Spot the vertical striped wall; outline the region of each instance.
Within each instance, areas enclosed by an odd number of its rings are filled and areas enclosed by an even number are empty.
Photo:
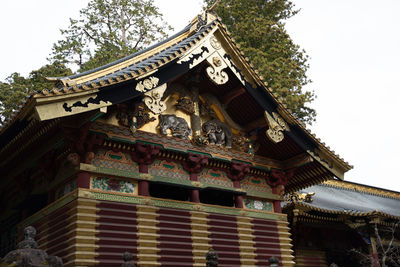
[[[129,204],[116,204],[106,201],[98,201],[97,208],[99,230],[97,234],[99,248],[96,250],[99,254],[96,258],[101,266],[109,266],[121,263],[121,255],[126,250],[136,255],[135,261],[140,266],[205,266],[205,255],[210,247],[219,253],[219,266],[224,267],[247,266],[266,266],[268,258],[275,255],[282,260],[282,266],[292,266],[293,257],[291,254],[289,233],[285,222],[277,222],[270,220],[194,211]],[[116,228],[118,233],[114,233],[113,237],[103,234],[105,218],[113,218],[113,221],[107,220],[107,229]]]
[[[51,205],[38,213],[21,225],[21,228],[27,225],[33,225],[37,230],[37,235],[36,240],[39,245],[39,248],[44,250],[50,255],[54,255],[62,257],[65,266],[90,266],[96,264],[94,258],[96,254],[96,247],[98,246],[97,229],[96,201],[85,199],[79,199],[75,198],[64,205],[57,207]],[[63,201],[56,204],[63,204]],[[40,219],[35,220],[35,217]]]
[[[122,264],[122,254],[126,251],[131,251],[135,257],[138,251],[137,250],[137,210],[135,206],[129,205],[122,203],[104,202],[96,201],[96,251],[94,259],[96,263],[101,263],[101,266],[115,266],[116,261],[117,262]]]
[[[194,205],[190,203],[183,203],[183,208],[167,207],[156,207],[151,199],[138,198],[134,201],[139,204],[118,201],[94,199],[84,197],[87,192],[74,193],[72,200],[57,204],[59,208],[51,207],[33,216],[41,219],[31,220],[38,231],[38,243],[48,254],[62,257],[65,266],[119,266],[123,263],[122,255],[126,250],[134,254],[134,261],[139,266],[188,266],[204,267],[206,262],[205,255],[211,247],[219,254],[219,267],[249,266],[267,266],[267,261],[272,255],[281,259],[281,266],[293,266],[293,259],[287,222],[270,219],[249,217],[246,212],[241,212],[236,215],[223,214],[216,212],[204,211],[205,205]],[[208,205],[211,209],[216,211],[224,208]],[[28,219],[25,223],[31,224]],[[192,209],[188,210],[189,205]]]
[[[295,266],[314,267],[328,267],[328,265],[326,261],[326,257],[325,252],[321,251],[313,250],[297,250],[296,253],[296,261],[297,265]]]

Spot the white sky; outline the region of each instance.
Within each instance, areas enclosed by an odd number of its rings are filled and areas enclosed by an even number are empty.
[[[393,190],[400,191],[400,174],[396,167],[400,162],[399,119],[400,87],[400,55],[398,51],[400,44],[399,28],[400,24],[400,0],[383,0],[379,1],[365,0],[292,0],[301,11],[287,22],[287,29],[294,41],[306,50],[311,59],[308,75],[314,82],[306,88],[315,91],[318,97],[311,106],[318,111],[317,122],[310,128],[314,133],[355,168],[344,175],[346,180],[362,183]],[[0,81],[15,71],[27,76],[31,70],[37,69],[45,64],[53,43],[60,39],[59,29],[68,27],[70,17],[77,18],[80,9],[86,6],[87,0],[1,0],[0,31],[1,35],[0,50]],[[201,12],[202,0],[154,0],[167,21],[179,32],[194,16]]]

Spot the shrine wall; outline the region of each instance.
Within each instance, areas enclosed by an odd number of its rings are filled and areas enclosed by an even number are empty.
[[[292,253],[286,215],[264,211],[247,209],[243,210],[220,206],[136,196],[129,196],[125,193],[101,192],[97,190],[76,189],[27,219],[20,225],[21,229],[27,225],[32,225],[38,229],[37,241],[41,249],[52,255],[56,255],[62,258],[65,266],[115,266],[122,263],[122,253],[128,251],[134,254],[134,261],[140,266],[204,266],[206,253],[211,247],[218,252],[220,265],[228,267],[245,265],[264,266],[269,257],[276,256],[282,261],[282,266],[292,266]]]

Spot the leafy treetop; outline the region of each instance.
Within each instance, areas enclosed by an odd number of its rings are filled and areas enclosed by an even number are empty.
[[[26,79],[18,73],[12,73],[4,82],[0,82],[0,125],[4,124],[4,120],[10,116],[14,110],[16,110],[22,103],[24,99],[30,92],[40,91],[46,89],[51,90],[54,85],[46,80],[46,77],[52,77],[67,76],[72,74],[72,71],[64,65],[58,62],[46,65],[37,70],[32,71]]]
[[[63,38],[53,45],[52,53],[50,59],[51,62],[59,61],[65,64],[72,64],[78,67],[79,71],[83,71],[95,68],[136,52],[142,49],[152,43],[167,37],[166,30],[172,29],[168,24],[163,21],[162,16],[153,4],[153,0],[91,0],[86,8],[81,10],[79,19],[70,19],[70,25],[67,29],[61,30]]]

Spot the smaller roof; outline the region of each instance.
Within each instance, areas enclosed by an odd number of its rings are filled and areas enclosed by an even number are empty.
[[[369,186],[355,183],[340,181],[328,181],[322,184],[312,186],[298,192],[301,194],[312,194],[312,202],[306,200],[302,200],[293,202],[296,206],[301,206],[307,209],[332,214],[348,214],[353,216],[382,215],[388,217],[400,217],[400,192],[397,192]],[[285,207],[290,205],[290,202],[286,202]]]

